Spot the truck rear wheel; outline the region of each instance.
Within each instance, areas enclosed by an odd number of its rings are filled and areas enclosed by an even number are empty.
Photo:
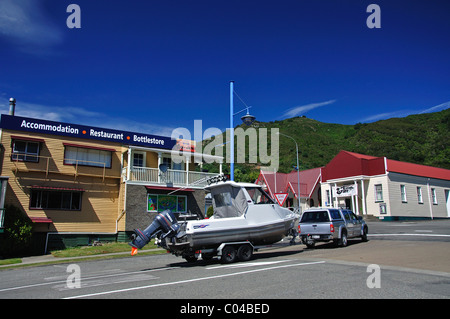
[[[342,231],[341,238],[339,240],[339,246],[342,247],[346,247],[348,243],[347,235],[346,231]]]

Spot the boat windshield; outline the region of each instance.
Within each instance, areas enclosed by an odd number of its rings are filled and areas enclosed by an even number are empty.
[[[253,187],[246,187],[246,189],[254,204],[274,204],[274,202],[261,188]]]

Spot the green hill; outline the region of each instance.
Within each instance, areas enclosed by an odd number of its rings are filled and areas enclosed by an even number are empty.
[[[300,169],[303,170],[326,165],[340,150],[345,150],[373,156],[385,156],[390,159],[450,169],[450,108],[441,112],[413,115],[403,118],[394,118],[365,124],[347,125],[324,123],[304,117],[297,117],[279,121],[267,122],[256,122],[252,125],[257,128],[279,128],[280,132],[294,138],[299,146],[299,154]],[[294,142],[288,138],[280,136],[279,162],[279,172],[290,172],[296,164],[296,151]],[[253,180],[258,170],[258,165],[236,164],[235,180]],[[229,169],[224,164],[224,170]],[[214,171],[214,167],[207,167]]]

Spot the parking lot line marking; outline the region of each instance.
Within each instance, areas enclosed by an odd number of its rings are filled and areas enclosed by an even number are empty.
[[[312,265],[325,263],[325,261],[318,261],[316,262],[311,262],[295,264],[286,265],[282,265],[273,267],[263,268],[245,271],[227,274],[197,278],[165,283],[155,284],[144,286],[135,287],[108,291],[96,293],[89,294],[79,295],[63,298],[64,299],[74,299],[90,297],[131,291],[138,290],[167,286],[193,282],[214,279],[235,276],[257,272],[291,267]]]
[[[245,262],[232,264],[216,266],[208,267],[205,269],[209,270],[221,268],[238,268],[247,267],[260,266],[264,266],[286,262],[291,261],[289,260],[281,260],[279,261],[271,261],[263,262],[265,261],[257,262]]]
[[[181,267],[164,267],[166,268],[161,268],[145,270],[130,272],[113,274],[105,275],[92,276],[88,276],[81,279],[94,279],[110,277],[121,276],[133,274],[141,274],[145,272],[152,272],[162,270],[175,269]],[[21,286],[12,287],[0,289],[0,292],[15,290],[23,289],[41,286],[56,284],[64,283],[68,280],[60,280],[56,281],[52,281],[46,282],[27,285]]]

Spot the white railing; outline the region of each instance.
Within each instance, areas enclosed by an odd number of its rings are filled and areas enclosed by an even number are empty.
[[[191,171],[187,172],[182,170],[168,170],[164,173],[157,168],[139,167],[132,167],[130,171],[130,181],[142,182],[146,183],[179,186],[191,186],[197,188],[201,188],[207,185],[206,179],[217,175],[217,173],[211,173]],[[122,171],[123,181],[127,180],[127,167],[124,167]]]
[[[130,173],[130,180],[133,181],[141,181],[145,182],[158,183],[158,169],[154,168],[136,167],[132,167]]]

